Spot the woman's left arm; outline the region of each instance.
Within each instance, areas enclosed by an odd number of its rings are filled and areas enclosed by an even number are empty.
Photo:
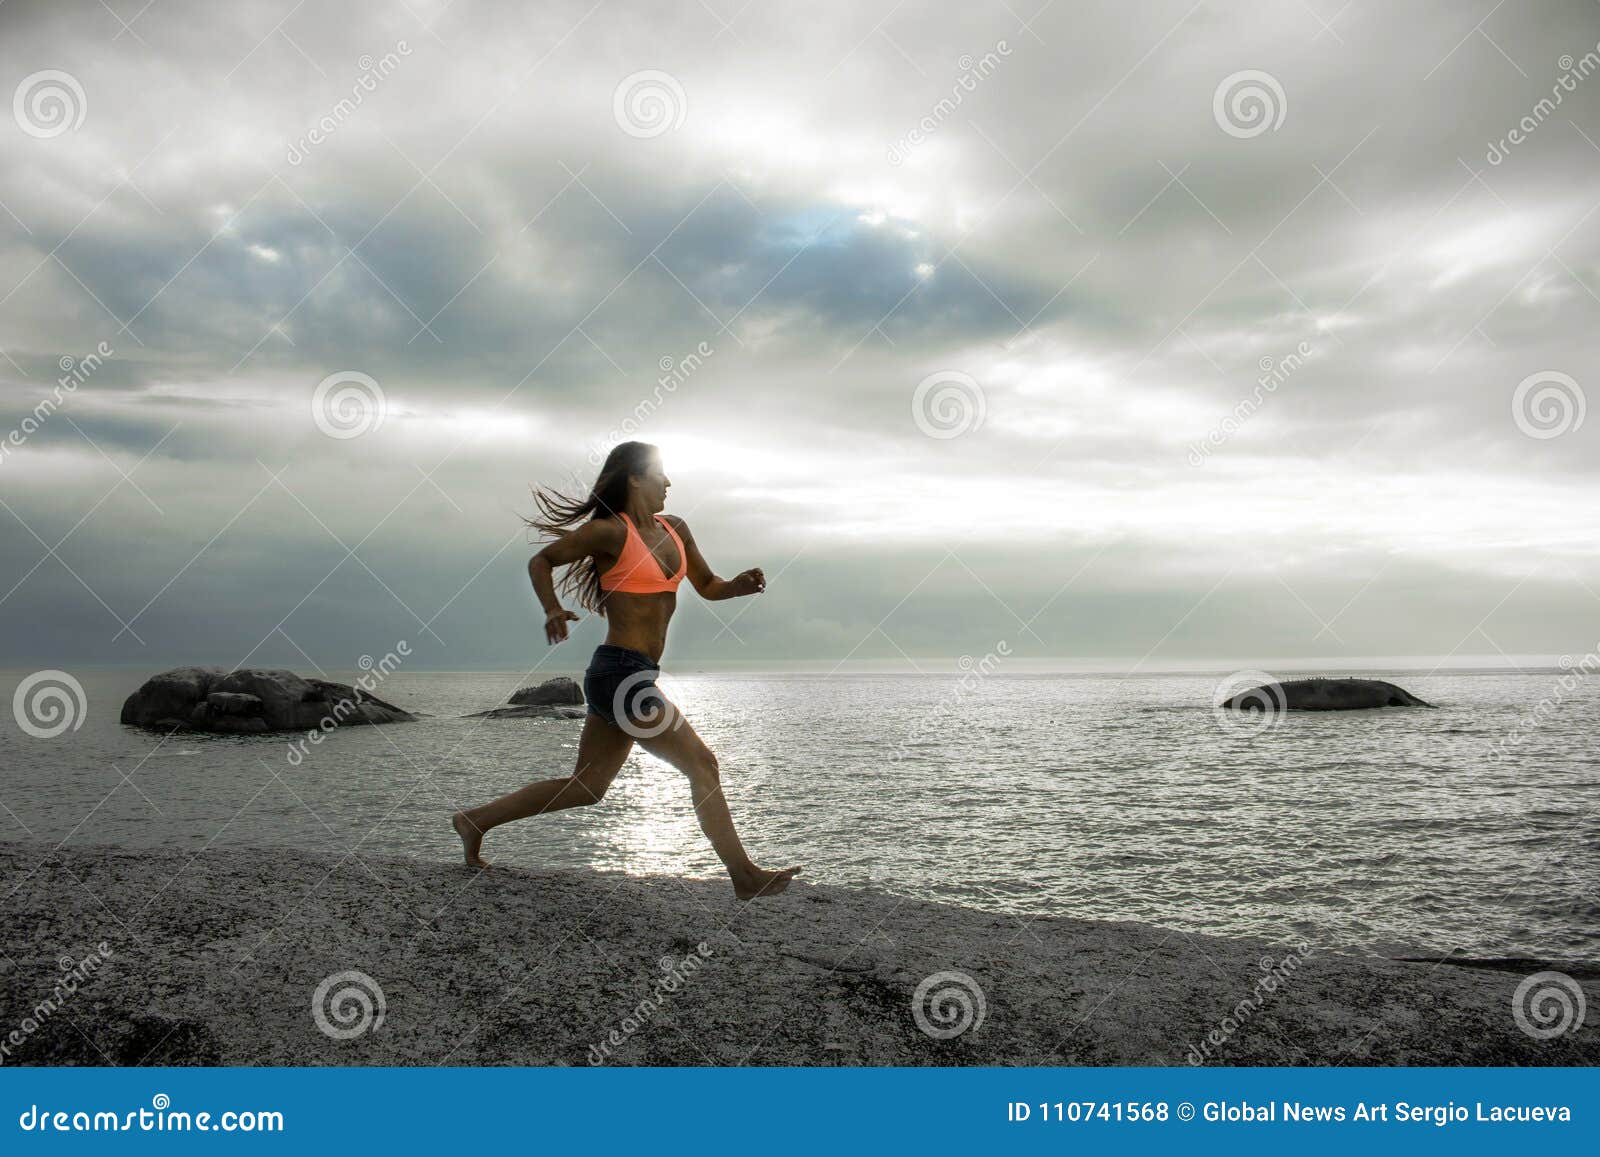
[[[687,576],[698,593],[708,601],[719,601],[759,593],[766,589],[765,573],[758,567],[744,571],[730,579],[719,578],[712,570],[700,551],[696,542],[686,523],[676,516],[664,515],[676,531],[683,543],[687,558]]]

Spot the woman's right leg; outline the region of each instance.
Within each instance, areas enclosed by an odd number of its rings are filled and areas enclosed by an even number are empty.
[[[471,867],[485,868],[490,865],[478,855],[483,835],[494,827],[517,819],[575,806],[597,803],[602,799],[631,751],[635,739],[620,728],[590,713],[585,719],[575,768],[571,776],[535,782],[478,807],[458,812],[452,817],[452,825],[463,841],[466,862]]]
[[[677,707],[661,695],[656,702],[670,714],[670,720],[655,714],[637,741],[646,751],[673,765],[689,778],[694,806],[702,830],[726,867],[738,898],[744,900],[781,893],[800,869],[798,865],[778,870],[762,869],[753,863],[743,847],[722,790],[717,759]]]

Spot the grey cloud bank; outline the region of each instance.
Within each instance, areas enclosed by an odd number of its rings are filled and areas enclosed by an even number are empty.
[[[725,30],[704,11],[614,3],[515,10],[354,4],[339,16],[266,4],[156,4],[122,27],[99,6],[0,6],[0,88],[14,93],[41,72],[67,73],[65,125],[43,137],[27,104],[0,124],[0,429],[34,428],[0,460],[0,664],[349,661],[410,638],[420,666],[530,665],[544,658],[525,578],[527,485],[588,477],[596,447],[624,432],[664,446],[677,510],[724,572],[762,564],[773,584],[727,631],[703,607],[687,611],[670,653],[682,660],[978,655],[1005,637],[1022,657],[1567,653],[1586,648],[1598,608],[1596,422],[1582,420],[1600,341],[1600,83],[1560,84],[1600,39],[1600,8],[1563,2],[1467,13],[1448,3],[1338,14],[1218,3],[1048,6],[1027,27],[1005,7],[747,9]],[[983,421],[953,438],[928,437],[912,409],[917,385],[936,372],[966,374],[981,390]],[[356,438],[327,437],[312,412],[317,383],[349,372],[380,385],[384,419]],[[1266,72],[1282,89],[1281,122],[1244,137],[1218,122],[1215,98],[1227,77]],[[645,71],[667,73],[683,94],[645,134],[618,121],[618,86]],[[1554,372],[1577,386],[1551,404],[1556,436],[1530,436],[1519,382]],[[116,353],[62,392],[60,358]],[[1495,161],[1484,150],[1537,107],[1538,124]],[[663,363],[714,349],[664,395]],[[963,94],[911,148],[896,145],[954,91]],[[1261,366],[1300,360],[1265,392]]]

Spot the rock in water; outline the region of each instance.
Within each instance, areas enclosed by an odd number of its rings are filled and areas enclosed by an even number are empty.
[[[516,718],[548,718],[581,719],[586,715],[584,694],[579,684],[566,677],[556,677],[542,683],[518,689],[511,697],[507,705],[472,714],[464,717],[493,719]]]
[[[515,705],[496,708],[464,716],[468,718],[503,719],[510,718],[538,718],[583,719],[587,713],[586,708],[561,705]]]
[[[1275,711],[1280,710],[1328,711],[1394,707],[1434,707],[1394,684],[1385,681],[1355,678],[1331,678],[1317,677],[1266,684],[1233,696],[1223,702],[1222,706],[1243,710]]]
[[[219,667],[184,667],[164,672],[149,679],[124,702],[120,722],[153,729],[238,733],[310,730],[321,727],[412,721],[417,717],[354,686],[317,679],[306,679],[284,669],[243,669],[229,672]]]
[[[557,677],[534,686],[523,687],[512,695],[507,703],[517,706],[582,706],[585,701],[581,687],[568,677]]]

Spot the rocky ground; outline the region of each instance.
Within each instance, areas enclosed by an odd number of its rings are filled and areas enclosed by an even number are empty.
[[[1596,1009],[1580,1029],[1547,1041],[1532,1038],[1513,1019],[1512,994],[1534,964],[1473,968],[1300,953],[1292,945],[1199,936],[1141,924],[1011,916],[871,891],[798,883],[786,895],[740,905],[724,881],[533,869],[503,863],[482,874],[450,862],[281,849],[161,851],[0,843],[1,1038],[6,1064],[706,1065],[1188,1064],[1591,1064],[1600,1062]],[[73,969],[87,977],[53,1004],[57,983]],[[1214,1033],[1221,1039],[1204,1059],[1190,1051]],[[1593,990],[1595,973],[1568,965]]]

